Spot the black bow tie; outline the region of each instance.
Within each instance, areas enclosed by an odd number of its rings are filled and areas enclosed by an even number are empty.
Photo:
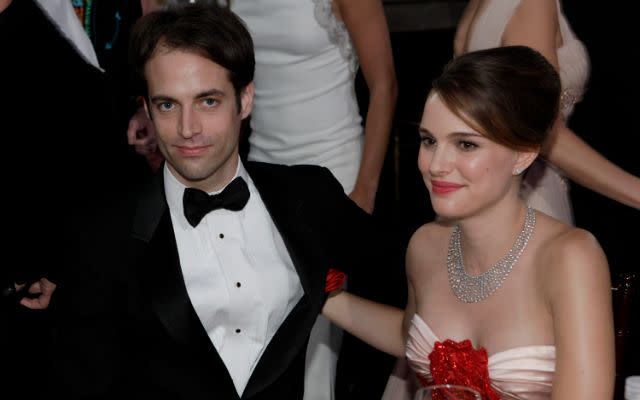
[[[188,222],[195,228],[205,215],[216,209],[223,208],[234,211],[240,211],[246,204],[250,195],[247,184],[240,176],[228,184],[226,188],[221,192],[217,194],[210,195],[201,190],[193,188],[186,188],[184,192],[183,199],[184,214]]]

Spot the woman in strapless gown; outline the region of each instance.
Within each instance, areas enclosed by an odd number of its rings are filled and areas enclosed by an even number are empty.
[[[594,236],[527,206],[520,191],[524,172],[533,164],[557,117],[561,86],[557,72],[541,53],[524,46],[507,46],[465,53],[451,61],[433,84],[420,125],[421,145],[417,162],[439,220],[420,227],[411,238],[406,256],[408,295],[405,311],[369,301],[343,291],[331,295],[322,311],[328,318],[373,346],[399,357],[406,357],[415,386],[448,383],[472,387],[482,393],[484,400],[509,399],[611,399],[614,380],[614,340],[608,262]],[[384,399],[411,399],[412,393],[406,387],[395,391],[387,389]]]
[[[583,44],[575,35],[563,14],[560,0],[470,0],[459,23],[454,43],[454,53],[458,55],[471,51],[506,45],[525,45],[540,51],[558,69],[562,83],[561,112],[554,132],[547,147],[528,172],[523,182],[523,196],[531,206],[568,224],[573,224],[573,216],[567,177],[588,188],[622,203],[640,209],[640,179],[614,165],[581,140],[566,125],[575,105],[583,97],[589,73],[589,61],[587,52]]]
[[[529,169],[522,185],[522,194],[528,205],[568,224],[574,223],[570,193],[570,179],[594,191],[635,208],[640,208],[640,179],[611,163],[578,137],[566,124],[572,113],[575,105],[584,95],[589,75],[589,59],[585,46],[575,35],[564,14],[559,0],[470,0],[458,24],[454,42],[454,54],[458,56],[466,52],[512,44],[527,45],[543,53],[559,71],[562,86],[561,109],[553,139],[549,139],[551,146],[543,149],[543,153]],[[398,393],[398,387],[409,385],[404,374],[407,369],[406,360],[399,360],[388,384],[388,392]]]

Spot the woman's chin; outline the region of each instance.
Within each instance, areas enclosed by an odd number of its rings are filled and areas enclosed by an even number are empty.
[[[432,196],[432,207],[436,215],[438,215],[439,219],[456,219],[460,217],[463,213],[463,211],[458,203],[459,202],[452,201],[452,199],[438,199],[437,196]]]

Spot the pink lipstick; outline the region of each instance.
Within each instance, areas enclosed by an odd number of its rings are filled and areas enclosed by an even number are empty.
[[[432,188],[432,192],[436,194],[446,194],[454,192],[463,187],[463,185],[457,184],[451,182],[443,181],[431,180]]]

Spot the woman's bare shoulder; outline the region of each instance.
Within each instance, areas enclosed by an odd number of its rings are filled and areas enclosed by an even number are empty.
[[[411,238],[407,249],[406,262],[407,274],[411,276],[417,274],[428,273],[430,269],[440,265],[437,261],[443,257],[447,250],[450,236],[452,229],[452,225],[444,222],[431,222],[422,226],[415,231]]]
[[[450,238],[451,232],[453,228],[453,225],[446,222],[435,221],[437,222],[431,222],[423,225],[416,230],[412,236],[409,243],[409,250],[416,248],[432,247],[434,246],[439,247],[443,243],[447,244]]]
[[[567,225],[549,217],[540,215],[540,237],[536,249],[536,264],[538,265],[541,279],[546,283],[546,287],[553,288],[561,281],[581,279],[591,276],[599,276],[608,275],[608,265],[606,256],[596,237],[587,230]]]
[[[563,223],[543,214],[538,213],[538,223],[540,232],[539,247],[540,255],[548,259],[546,260],[554,263],[560,261],[566,260],[570,261],[576,257],[589,256],[602,252],[602,248],[593,234],[586,230]]]

